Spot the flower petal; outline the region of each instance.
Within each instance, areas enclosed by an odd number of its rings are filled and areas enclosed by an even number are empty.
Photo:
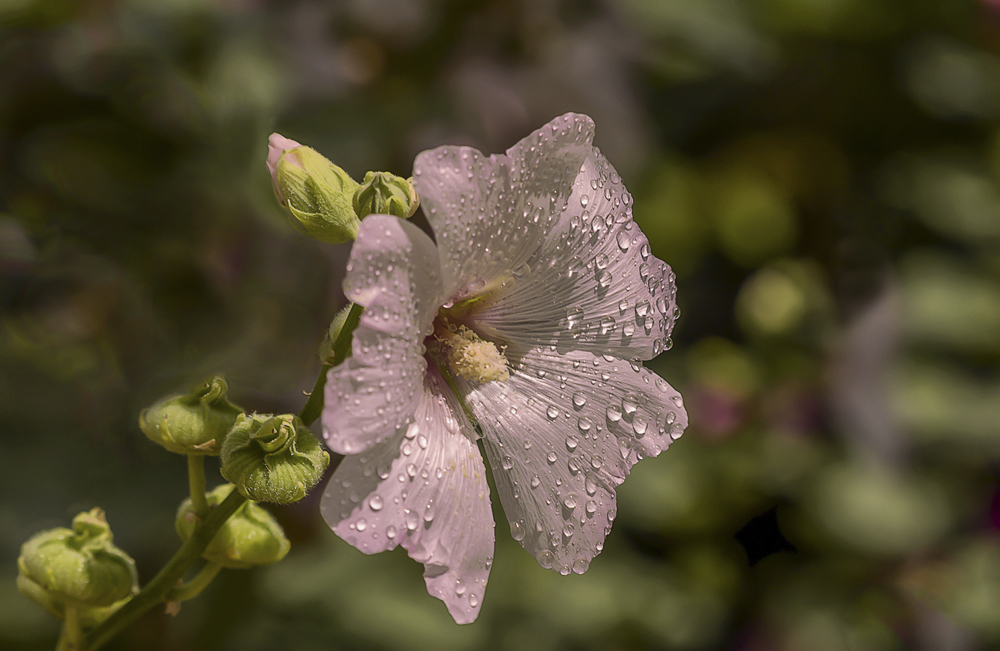
[[[567,114],[554,120],[516,144],[503,155],[486,156],[471,147],[445,146],[419,154],[414,165],[414,182],[427,218],[433,228],[447,280],[445,284],[447,296],[457,300],[482,293],[509,280],[510,273],[525,262],[559,220],[583,161],[592,147],[593,123],[588,116]]]
[[[632,219],[632,199],[614,169],[595,148],[586,160],[575,181],[567,208],[543,245],[514,275],[514,281],[474,307],[474,318],[483,337],[526,346],[555,345],[562,350],[579,349],[626,358],[650,359],[671,346],[669,337],[677,317],[674,276],[668,265],[651,255],[648,240]]]
[[[346,457],[333,475],[325,491],[321,508],[326,521],[340,537],[366,554],[378,553],[402,544],[411,558],[424,564],[424,574],[429,594],[443,600],[457,623],[472,623],[478,615],[492,562],[494,543],[494,528],[484,464],[474,440],[473,429],[451,389],[435,369],[427,373],[414,421],[366,453]]]
[[[640,458],[657,455],[679,436],[688,422],[679,394],[658,376],[636,363],[579,351],[562,354],[546,347],[525,352],[507,351],[514,370],[508,382],[492,382],[479,385],[459,384],[483,431],[485,448],[513,537],[546,568],[582,573],[600,550],[616,513],[614,488],[622,482],[634,463]]]
[[[345,296],[366,308],[353,335],[352,357],[330,371],[325,391],[325,406],[323,416],[323,434],[330,449],[342,454],[358,453],[391,435],[410,421],[420,398],[426,365],[423,342],[440,304],[441,287],[440,270],[436,249],[430,238],[414,225],[392,216],[371,215],[362,222],[350,258],[344,283]]]

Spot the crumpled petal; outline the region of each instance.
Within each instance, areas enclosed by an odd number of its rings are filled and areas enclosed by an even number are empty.
[[[428,593],[444,601],[457,623],[471,623],[478,615],[492,562],[494,545],[494,527],[484,464],[474,440],[474,432],[455,396],[436,369],[427,373],[413,422],[365,453],[346,457],[333,475],[324,493],[321,510],[327,522],[340,537],[363,552],[371,554],[403,546],[413,559],[424,564]]]
[[[594,126],[589,116],[567,114],[552,121],[516,144],[503,155],[486,156],[471,147],[445,146],[419,154],[414,165],[414,182],[426,216],[433,228],[445,274],[445,295],[455,300],[481,294],[509,280],[538,247],[559,220],[583,161],[591,150]]]
[[[524,346],[555,345],[562,350],[583,350],[625,358],[650,359],[671,346],[669,337],[677,315],[675,278],[668,265],[652,255],[648,241],[632,219],[632,199],[613,168],[595,148],[588,156],[573,185],[573,191],[565,211],[541,247],[515,275],[514,280],[474,307],[474,318],[483,337]]]
[[[340,454],[355,454],[386,438],[411,421],[423,390],[423,380],[427,365],[424,355],[423,338],[428,335],[441,300],[441,277],[436,248],[430,238],[414,225],[392,216],[371,215],[362,222],[350,258],[344,283],[345,296],[366,308],[353,335],[352,357],[329,371],[325,392],[325,406],[323,414],[323,434],[329,447]]]
[[[509,381],[480,384],[458,383],[483,432],[485,448],[513,537],[544,566],[564,573],[585,571],[593,557],[600,552],[615,515],[615,489],[639,459],[663,452],[687,425],[687,415],[679,394],[666,382],[640,364],[578,350],[563,354],[547,346],[524,351],[507,350],[513,370]]]

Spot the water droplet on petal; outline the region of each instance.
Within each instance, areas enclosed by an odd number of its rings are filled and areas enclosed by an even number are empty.
[[[639,402],[639,398],[634,394],[626,394],[622,399],[622,408],[625,414],[629,416],[633,415],[637,410]]]
[[[616,238],[618,245],[622,252],[628,251],[630,244],[631,237],[625,230],[620,230]]]
[[[595,264],[598,269],[602,270],[606,268],[609,263],[609,259],[606,254],[600,253],[595,259]]]
[[[571,436],[567,438],[565,443],[568,450],[572,452],[578,447],[579,441],[575,437]]]
[[[579,558],[574,561],[573,568],[573,572],[578,574],[582,574],[586,572],[589,566],[589,562],[583,558]]]
[[[585,416],[578,419],[578,427],[581,432],[586,432],[590,430],[592,426],[592,421]]]
[[[566,496],[563,502],[564,506],[568,509],[574,509],[578,506],[578,502],[575,494],[570,494]]]
[[[555,420],[559,414],[559,410],[554,406],[550,405],[546,410],[546,414],[549,420]]]
[[[520,522],[515,521],[510,523],[510,527],[511,535],[514,540],[519,542],[523,540],[525,536],[525,532],[524,528]]]
[[[366,530],[368,525],[367,521],[364,518],[357,520],[356,525],[357,531],[362,532]]]
[[[540,479],[538,475],[536,474],[531,478],[530,483],[531,488],[537,488],[540,484]]]
[[[572,398],[573,403],[576,408],[582,408],[586,403],[586,396],[581,392],[575,392]]]
[[[415,511],[408,509],[404,509],[404,520],[406,528],[410,531],[414,531],[418,528],[420,520],[419,515]]]
[[[638,437],[642,437],[645,433],[647,428],[647,423],[645,419],[640,416],[635,416],[633,422],[633,430]]]
[[[612,422],[618,422],[622,417],[622,410],[616,405],[609,405],[606,412],[608,420]]]
[[[386,528],[386,534],[387,538],[391,540],[395,539],[397,534],[397,530],[395,526],[391,525]]]
[[[546,549],[545,549],[538,552],[536,558],[542,568],[546,569],[551,569],[554,563],[554,556],[552,552]]]
[[[378,495],[373,495],[369,500],[368,504],[372,511],[380,511],[383,507],[383,502],[382,498]]]

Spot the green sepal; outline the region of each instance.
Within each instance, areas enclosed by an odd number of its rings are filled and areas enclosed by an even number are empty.
[[[338,243],[352,241],[357,237],[359,222],[352,205],[352,198],[359,185],[346,172],[310,147],[301,146],[284,152],[278,160],[275,177],[283,204],[291,217],[291,223],[303,234],[326,243]]]
[[[96,508],[88,512],[81,513],[74,518],[72,529],[58,528],[38,533],[23,544],[19,558],[17,585],[22,594],[42,605],[51,614],[62,620],[67,606],[79,607],[83,626],[96,624],[127,601],[139,591],[135,564],[131,557],[112,543],[113,537],[102,510]]]
[[[295,502],[303,498],[321,478],[330,458],[319,442],[298,416],[287,414],[278,416],[254,414],[240,416],[226,440],[222,453],[222,475],[239,489],[240,493],[251,500],[282,504]]]
[[[412,178],[407,179],[385,172],[374,172],[368,171],[353,197],[353,208],[359,218],[363,218],[370,214],[384,214],[396,216],[405,219],[413,215],[419,206],[419,199],[413,184]]]
[[[264,508],[253,502],[246,502],[229,518],[202,553],[202,558],[230,569],[244,569],[259,565],[268,565],[281,560],[289,552],[290,544],[279,524]],[[186,499],[178,509],[175,527],[180,538],[186,542],[195,530],[198,521],[190,499]],[[219,505],[236,487],[231,484],[223,484],[209,493],[206,498],[210,508]]]
[[[172,452],[181,454],[210,455],[220,455],[223,440],[243,410],[227,400],[228,385],[222,376],[214,376],[187,394],[171,396],[158,402],[140,414],[139,425],[148,438]]]

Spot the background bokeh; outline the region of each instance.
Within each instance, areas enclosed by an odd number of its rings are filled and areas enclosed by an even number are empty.
[[[677,274],[681,311],[672,349],[649,364],[684,393],[693,424],[667,454],[639,464],[620,490],[619,520],[589,573],[565,577],[543,570],[510,539],[497,504],[497,558],[477,624],[457,627],[401,550],[368,558],[337,539],[319,519],[316,500],[275,511],[294,544],[288,559],[268,569],[223,572],[208,591],[172,618],[153,612],[116,639],[112,649],[405,649],[412,650],[739,649],[745,651],[980,650],[1000,647],[1000,2],[990,0],[0,0],[0,648],[52,649],[58,625],[15,590],[15,558],[25,538],[99,505],[146,581],[177,548],[172,513],[186,493],[184,461],[149,443],[136,426],[141,408],[216,371],[227,374],[236,403],[260,411],[298,411],[318,369],[316,350],[326,326],[344,301],[339,287],[348,246],[324,246],[294,233],[279,211],[264,166],[267,134],[275,130],[317,148],[359,179],[370,169],[408,175],[416,152],[441,144],[470,144],[497,153],[563,111],[587,112],[597,122],[597,142],[634,194],[636,219]]]

